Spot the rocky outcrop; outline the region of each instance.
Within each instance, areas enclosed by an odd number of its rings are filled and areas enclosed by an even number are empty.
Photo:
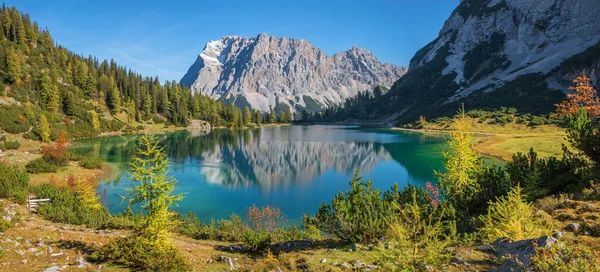
[[[420,115],[443,115],[451,113],[462,103],[471,108],[492,108],[502,106],[513,106],[528,112],[548,112],[554,109],[553,104],[562,100],[574,78],[583,73],[589,75],[598,87],[600,76],[600,31],[600,0],[463,0],[445,23],[437,39],[418,51],[411,61],[408,73],[395,83],[382,107],[387,114],[401,113],[415,119]]]
[[[218,40],[209,42],[181,80],[181,84],[189,86],[192,90],[241,107],[248,106],[265,112],[272,108],[284,111],[288,109],[295,111],[306,109],[310,111],[318,111],[330,105],[338,104],[362,91],[370,91],[378,85],[389,86],[405,73],[407,69],[390,64],[382,64],[370,51],[357,47],[329,56],[306,40],[279,38],[262,34],[252,38],[246,38],[235,36],[225,36]]]
[[[551,247],[558,240],[549,236],[544,236],[539,238],[516,241],[512,241],[506,238],[500,238],[493,242],[492,246],[496,252],[496,256],[499,260],[503,260],[499,268],[491,271],[498,272],[511,272],[524,271],[531,263],[531,259],[536,253],[536,247],[541,248]]]

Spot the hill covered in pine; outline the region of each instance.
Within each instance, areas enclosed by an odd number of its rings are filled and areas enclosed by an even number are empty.
[[[3,6],[0,11],[0,113],[0,129],[10,133],[26,133],[25,138],[42,139],[39,126],[41,116],[47,119],[52,132],[50,137],[55,138],[60,130],[66,130],[71,138],[92,137],[104,132],[133,131],[147,125],[162,123],[166,125],[186,126],[191,119],[201,119],[209,122],[214,126],[241,126],[249,122],[244,122],[242,112],[234,106],[229,106],[201,94],[192,94],[189,89],[173,81],[160,82],[158,77],[144,76],[111,60],[99,60],[92,56],[85,57],[60,46],[52,37],[49,29],[41,27],[26,14],[13,7]],[[246,119],[258,124],[264,118],[267,122],[272,118],[256,113],[251,115],[247,113]]]

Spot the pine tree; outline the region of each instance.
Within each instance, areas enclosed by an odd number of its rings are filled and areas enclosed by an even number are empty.
[[[162,147],[159,147],[157,140],[149,136],[145,135],[140,138],[137,148],[136,153],[132,158],[130,165],[132,173],[130,177],[139,184],[127,190],[129,194],[128,198],[131,205],[135,205],[140,204],[146,215],[146,221],[138,232],[139,237],[143,243],[159,251],[165,250],[169,248],[171,243],[169,229],[173,223],[172,218],[174,214],[171,210],[172,206],[183,198],[182,194],[173,194],[176,184],[175,180],[167,176],[168,170],[168,161]]]
[[[279,113],[279,117],[278,119],[279,123],[286,123],[288,122],[286,116],[287,115],[283,112],[281,112]]]
[[[117,114],[120,112],[120,97],[119,90],[115,87],[114,87],[107,93],[106,103],[112,115]]]
[[[254,113],[254,122],[257,126],[261,126],[262,122],[262,115],[260,111],[259,110],[255,110]]]
[[[251,113],[248,107],[244,107],[243,118],[243,126],[247,127],[249,123],[250,123],[252,118]]]
[[[43,114],[40,115],[39,126],[39,133],[41,138],[43,142],[49,142],[50,140],[50,127],[45,115]]]
[[[25,28],[22,20],[18,14],[18,12],[15,19],[15,23],[16,41],[20,44],[26,44],[27,39],[26,36]]]
[[[286,119],[288,123],[293,121],[294,117],[293,119],[293,113],[292,115],[291,109],[288,109],[287,113],[286,111]]]
[[[269,117],[269,123],[273,124],[277,122],[277,119],[275,111],[274,111],[272,107],[270,110]]]
[[[41,80],[41,87],[39,92],[40,98],[40,103],[42,108],[51,112],[58,112],[60,104],[60,97],[57,86],[50,76],[45,72]]]

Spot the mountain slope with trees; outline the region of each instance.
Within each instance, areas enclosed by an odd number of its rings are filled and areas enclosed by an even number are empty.
[[[72,138],[95,136],[102,132],[119,131],[125,128],[135,129],[134,125],[160,123],[179,126],[186,126],[191,118],[206,120],[214,126],[243,126],[242,111],[234,106],[229,106],[199,94],[192,94],[189,89],[173,81],[160,82],[159,77],[145,77],[111,60],[99,60],[92,56],[84,57],[73,52],[55,42],[47,28],[42,28],[26,14],[13,7],[3,6],[0,11],[0,96],[3,102],[0,108],[0,112],[4,118],[0,122],[0,128],[10,133],[20,133],[29,132],[27,137],[41,140],[46,138],[47,131],[42,131],[47,122],[54,140],[59,130],[67,130]],[[268,115],[255,114],[252,123],[258,123],[257,118],[269,120]]]

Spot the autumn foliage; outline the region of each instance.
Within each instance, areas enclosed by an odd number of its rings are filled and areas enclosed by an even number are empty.
[[[576,78],[573,82],[574,86],[569,89],[575,92],[567,95],[568,99],[559,104],[554,105],[557,107],[556,111],[559,116],[569,116],[575,114],[578,110],[581,107],[585,108],[590,116],[600,116],[600,99],[597,94],[597,92],[590,83],[590,78],[584,75],[583,75]]]
[[[54,145],[50,144],[45,146],[42,148],[43,156],[44,160],[55,165],[64,166],[68,164],[69,158],[69,154],[67,150],[68,142],[65,131],[61,131],[58,136],[56,143]]]
[[[285,223],[285,219],[283,214],[279,208],[267,206],[260,208],[254,205],[254,206],[247,208],[246,212],[250,225],[253,230],[258,231],[272,232],[274,231]]]

